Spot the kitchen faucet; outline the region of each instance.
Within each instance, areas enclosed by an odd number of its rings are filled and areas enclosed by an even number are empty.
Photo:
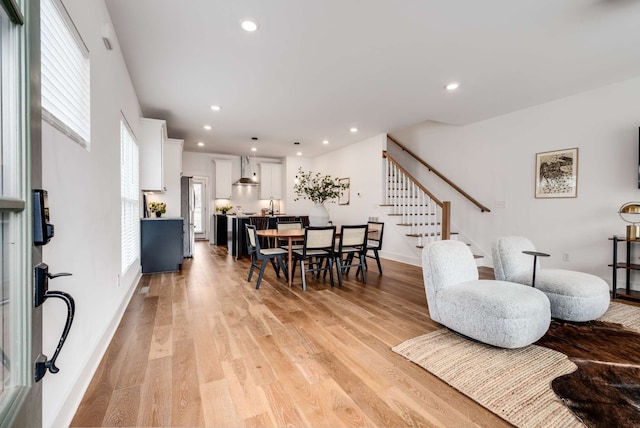
[[[269,214],[272,215],[274,214],[274,204],[273,199],[270,199],[269,204]]]

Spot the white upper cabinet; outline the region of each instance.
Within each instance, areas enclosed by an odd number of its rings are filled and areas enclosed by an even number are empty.
[[[162,120],[141,118],[139,124],[138,136],[140,171],[140,189],[146,191],[165,192],[164,179],[164,144],[167,139],[166,121]]]
[[[274,163],[263,163],[260,164],[260,199],[282,199],[282,179],[283,181],[282,165]]]
[[[216,190],[215,195],[216,199],[232,199],[232,161],[223,159],[214,159],[215,167],[215,186]]]
[[[167,217],[181,217],[181,186],[182,166],[183,140],[171,139],[166,139],[164,149],[164,185],[165,191],[162,200],[167,203]]]

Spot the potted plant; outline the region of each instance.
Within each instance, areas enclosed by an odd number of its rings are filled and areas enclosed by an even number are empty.
[[[166,213],[166,203],[162,202],[149,202],[148,207],[149,205],[149,211],[153,213],[155,213],[156,217],[161,217],[162,214]]]
[[[296,196],[293,200],[307,199],[311,200],[315,204],[309,214],[310,225],[315,226],[324,226],[328,224],[329,219],[329,215],[323,203],[340,197],[341,193],[350,186],[346,183],[340,183],[338,178],[333,177],[319,173],[306,172],[299,168],[294,189]]]
[[[226,205],[220,205],[215,207],[216,211],[218,212],[218,211],[222,213],[222,215],[226,215],[228,211],[232,210],[232,206]]]

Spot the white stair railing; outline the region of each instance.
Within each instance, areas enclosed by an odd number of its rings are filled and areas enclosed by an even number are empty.
[[[391,215],[400,217],[400,224],[408,227],[407,236],[418,237],[418,247],[422,247],[431,241],[450,238],[450,203],[440,201],[419,183],[390,156],[384,151],[385,165],[384,169],[387,177],[387,184],[385,189],[383,205],[391,206]]]

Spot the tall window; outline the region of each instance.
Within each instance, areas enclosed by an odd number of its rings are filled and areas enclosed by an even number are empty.
[[[88,148],[90,140],[90,66],[89,53],[69,15],[60,0],[41,0],[41,41],[42,115],[44,119],[72,139],[84,147]]]
[[[138,258],[139,240],[139,193],[138,146],[132,133],[125,119],[122,117],[120,126],[121,140],[121,262],[122,274],[124,274]]]

